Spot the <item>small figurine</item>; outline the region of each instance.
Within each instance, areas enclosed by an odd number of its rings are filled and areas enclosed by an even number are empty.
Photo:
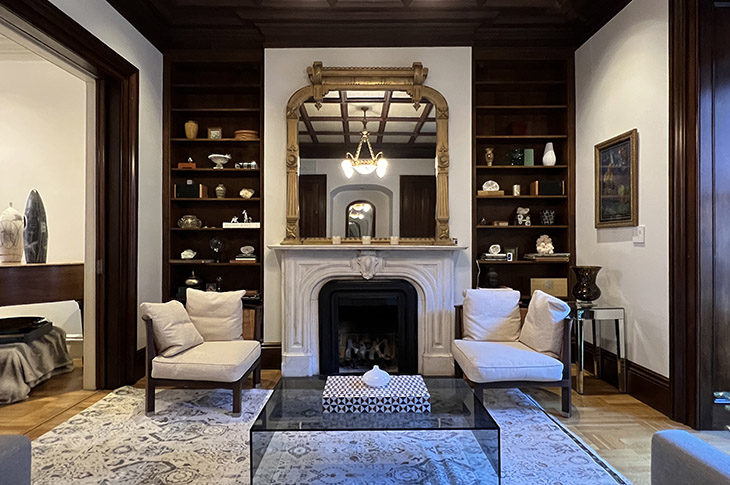
[[[554,248],[552,240],[549,235],[541,235],[537,240],[536,247],[538,254],[542,255],[553,254],[554,252]]]

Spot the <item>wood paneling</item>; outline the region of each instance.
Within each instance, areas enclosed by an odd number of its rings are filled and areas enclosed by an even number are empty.
[[[0,265],[0,306],[50,302],[66,300],[83,300],[84,294],[84,270],[82,262],[74,264],[22,264]]]
[[[629,0],[606,2],[579,0],[515,0],[508,2],[489,2],[469,0],[455,0],[436,2],[428,0],[385,0],[374,2],[351,0],[317,0],[306,2],[294,0],[270,0],[266,2],[243,0],[107,0],[162,51],[172,48],[237,48],[242,45],[276,47],[417,46],[486,44],[495,46],[540,45],[578,46],[628,4]],[[360,29],[368,35],[352,35],[353,29]]]

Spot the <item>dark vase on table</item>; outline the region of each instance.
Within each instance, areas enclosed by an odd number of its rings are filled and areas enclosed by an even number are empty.
[[[600,289],[596,284],[596,278],[601,268],[600,266],[573,266],[573,270],[576,276],[576,283],[572,291],[573,295],[576,299],[579,306],[593,306],[592,302],[600,297],[601,293]]]

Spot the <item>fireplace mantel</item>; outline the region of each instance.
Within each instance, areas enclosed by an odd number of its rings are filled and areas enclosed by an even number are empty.
[[[453,300],[455,289],[455,254],[467,248],[459,246],[417,245],[269,245],[277,254],[282,274],[282,376],[306,376],[319,374],[319,321],[318,296],[323,285],[335,279],[404,279],[414,285],[418,295],[418,372],[427,375],[453,375],[453,357],[451,353],[451,343],[454,333],[454,315]]]

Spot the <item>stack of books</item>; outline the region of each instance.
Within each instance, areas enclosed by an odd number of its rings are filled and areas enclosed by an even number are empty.
[[[569,262],[570,253],[556,253],[548,254],[532,253],[524,254],[524,258],[528,260],[539,261]]]
[[[238,255],[234,259],[230,261],[233,263],[250,264],[258,262],[256,256],[250,256]]]
[[[503,254],[501,253],[499,254],[483,253],[480,258],[480,260],[485,261],[507,261],[507,254]]]

